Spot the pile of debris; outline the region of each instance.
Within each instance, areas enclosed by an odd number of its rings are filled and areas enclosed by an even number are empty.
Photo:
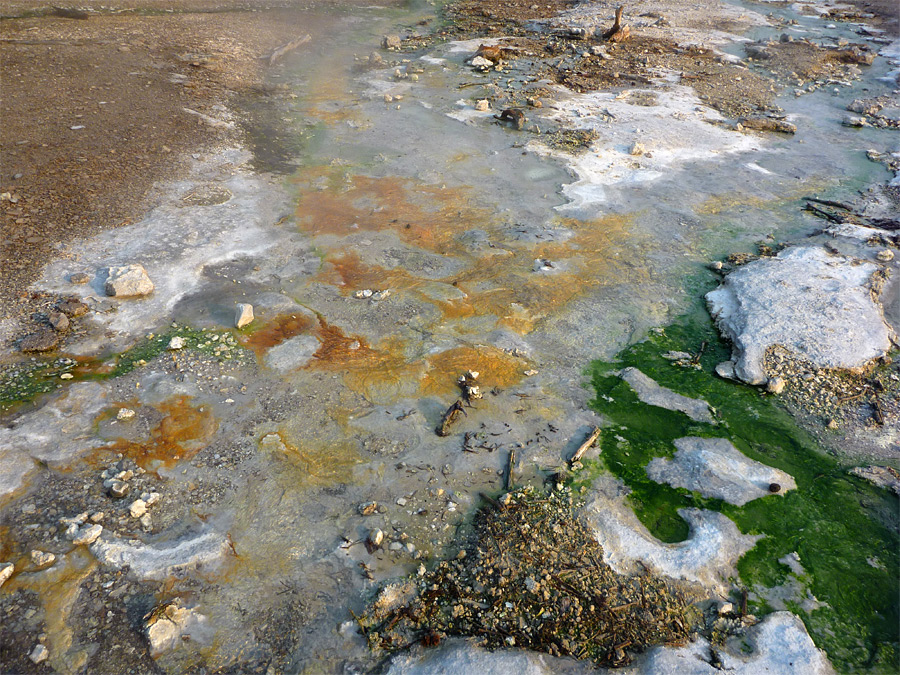
[[[522,647],[555,655],[589,659],[602,666],[621,666],[632,660],[629,652],[639,653],[654,645],[681,645],[688,640],[701,613],[690,603],[696,600],[686,586],[646,573],[632,576],[616,574],[603,560],[603,550],[576,514],[577,502],[570,488],[559,485],[547,496],[528,489],[493,500],[475,516],[470,543],[429,571],[420,566],[417,578],[387,585],[358,622],[372,649],[392,653],[419,643],[435,647],[446,636],[474,637],[486,648]]]

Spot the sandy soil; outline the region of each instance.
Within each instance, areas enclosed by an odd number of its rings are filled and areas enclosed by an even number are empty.
[[[304,33],[320,34],[323,28],[310,22],[309,2],[294,10],[291,2],[265,4],[219,0],[184,1],[140,0],[116,4],[117,14],[97,2],[80,2],[79,7],[90,12],[87,20],[56,17],[44,2],[23,0],[4,3],[0,47],[3,70],[0,139],[0,193],[9,193],[11,200],[3,201],[0,216],[0,320],[31,317],[33,323],[41,323],[50,300],[32,296],[27,289],[47,259],[58,256],[66,241],[130,222],[148,209],[152,184],[161,179],[172,179],[185,169],[184,158],[201,147],[222,144],[234,130],[210,125],[184,107],[219,118],[232,95],[253,94],[259,87],[268,65],[259,57]],[[1,336],[8,342],[19,334]]]

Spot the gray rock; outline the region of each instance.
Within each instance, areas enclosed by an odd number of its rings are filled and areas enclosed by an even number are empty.
[[[728,275],[718,289],[707,294],[709,309],[720,331],[732,342],[735,373],[739,379],[752,384],[764,384],[767,380],[763,367],[765,351],[771,346],[780,345],[822,368],[859,369],[870,360],[884,355],[891,346],[891,331],[885,322],[882,307],[872,298],[867,285],[871,276],[877,269],[875,265],[828,253],[820,247],[795,247],[783,251],[775,258],[763,258],[740,267]]]
[[[308,335],[298,335],[270,349],[264,359],[266,366],[280,373],[286,373],[299,368],[307,364],[319,348],[320,344],[315,337]]]
[[[33,649],[29,655],[29,659],[35,664],[39,664],[45,661],[49,656],[49,651],[47,647],[42,644],[37,644]]]
[[[109,496],[116,499],[122,499],[129,493],[130,487],[128,483],[120,480],[112,480],[107,490]]]
[[[202,569],[207,572],[216,569],[228,555],[231,549],[225,536],[214,532],[202,534],[172,542],[167,546],[153,546],[124,540],[111,536],[106,536],[91,545],[91,550],[97,559],[103,564],[118,568],[129,566],[132,573],[140,579],[163,580],[174,570]]]
[[[796,488],[796,483],[789,474],[748,458],[735,448],[726,438],[715,438],[685,437],[674,441],[677,451],[672,459],[655,458],[646,466],[646,474],[654,481],[698,492],[704,496],[720,499],[739,506],[758,498],[771,495],[770,484],[779,484],[779,494]]]
[[[25,337],[19,344],[19,349],[23,352],[39,352],[48,351],[56,348],[59,342],[59,337],[56,332],[50,329],[42,329]]]
[[[867,480],[879,487],[891,490],[891,491],[900,496],[900,472],[890,467],[878,466],[872,466],[864,467],[855,467],[850,473]]]
[[[139,264],[131,264],[123,266],[110,267],[108,271],[108,277],[105,284],[105,291],[108,296],[117,297],[131,297],[144,296],[152,293],[155,287],[143,266]]]
[[[239,329],[249,325],[254,319],[254,312],[252,304],[243,303],[239,303],[236,308],[235,319],[235,327]]]
[[[96,524],[89,526],[84,526],[79,528],[69,537],[74,545],[89,545],[95,542],[99,537],[103,530],[102,526],[98,524]],[[67,536],[69,536],[69,532],[67,532]]]
[[[644,403],[684,413],[696,421],[714,424],[716,423],[711,411],[709,404],[702,400],[686,397],[661,386],[636,368],[628,367],[621,371],[620,376],[637,394],[640,400]]]
[[[51,325],[56,331],[66,331],[70,326],[70,322],[68,317],[63,312],[51,312],[48,317]]]
[[[784,389],[786,384],[785,380],[781,377],[770,378],[767,382],[766,387],[767,392],[777,395],[782,393]]]
[[[401,39],[398,35],[389,35],[383,37],[382,42],[382,48],[389,50],[399,50],[402,44]]]

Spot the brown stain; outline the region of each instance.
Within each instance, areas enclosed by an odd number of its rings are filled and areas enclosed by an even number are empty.
[[[315,319],[305,314],[285,314],[274,318],[259,329],[246,336],[242,336],[240,340],[242,345],[251,349],[259,356],[264,355],[269,349],[295,336],[309,331],[315,327],[316,323]]]
[[[458,378],[469,370],[479,372],[478,383],[485,391],[494,387],[505,388],[517,384],[523,377],[523,362],[494,347],[482,346],[465,346],[451,349],[426,357],[427,370],[421,382],[421,391],[423,395],[445,396],[459,394]]]
[[[346,335],[340,327],[329,324],[325,318],[320,316],[316,334],[321,344],[313,357],[321,362],[342,364],[355,359],[368,359],[372,351],[365,339],[360,336]]]
[[[152,406],[164,416],[151,430],[149,440],[145,442],[121,440],[113,448],[132,459],[139,465],[146,468],[153,462],[159,462],[169,468],[179,461],[190,459],[208,444],[219,426],[209,406],[193,406],[191,397],[180,395],[171,398],[166,402]]]
[[[307,171],[297,181],[303,189],[297,207],[297,221],[302,230],[311,234],[328,234],[346,236],[356,232],[390,230],[396,232],[404,242],[441,254],[459,253],[460,249],[453,237],[466,230],[483,226],[491,221],[491,212],[473,205],[468,191],[463,188],[447,188],[395,177],[377,178],[359,175],[340,177],[332,171]],[[316,189],[323,183],[327,185],[326,189]]]
[[[325,282],[341,287],[345,294],[352,294],[355,290],[370,289],[391,289],[392,291],[412,289],[423,282],[401,268],[388,269],[375,265],[368,265],[362,262],[358,254],[353,251],[326,258],[326,264],[318,278]]]

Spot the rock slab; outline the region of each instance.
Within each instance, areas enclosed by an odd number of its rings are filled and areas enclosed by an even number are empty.
[[[892,331],[885,321],[882,307],[873,299],[868,286],[871,276],[878,269],[876,265],[829,253],[819,247],[805,246],[786,249],[773,258],[763,258],[740,267],[727,276],[719,288],[706,295],[709,310],[719,329],[733,344],[736,377],[750,384],[764,384],[767,380],[763,366],[766,349],[778,344],[822,368],[857,369],[890,350]]]
[[[660,385],[635,367],[628,367],[621,371],[620,376],[636,393],[641,401],[647,404],[683,413],[695,421],[712,424],[716,423],[708,403],[702,400],[686,397]]]
[[[720,499],[741,507],[748,502],[771,494],[770,485],[777,484],[779,494],[796,487],[795,481],[789,474],[746,457],[725,438],[685,437],[674,441],[677,451],[673,458],[655,458],[646,466],[646,474],[654,481],[698,492],[704,496]]]

